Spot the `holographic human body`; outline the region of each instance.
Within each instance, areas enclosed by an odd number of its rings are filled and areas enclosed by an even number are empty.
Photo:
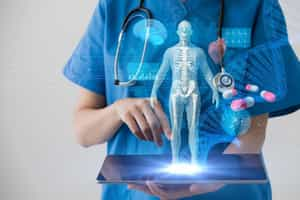
[[[202,72],[205,79],[213,92],[213,100],[218,106],[219,100],[218,92],[212,83],[213,75],[207,63],[205,52],[200,48],[196,46],[191,42],[192,30],[191,24],[187,21],[182,21],[178,26],[177,33],[179,37],[179,43],[165,51],[163,60],[155,79],[152,91],[151,98],[152,101],[157,99],[157,92],[165,77],[170,68],[172,72],[172,81],[169,102],[169,106],[173,137],[171,142],[172,152],[172,162],[176,164],[179,160],[179,154],[181,143],[181,132],[183,116],[185,112],[188,124],[189,140],[189,146],[191,154],[191,162],[194,164],[198,164],[199,156],[201,157],[201,152],[198,156],[197,127],[200,116],[201,100],[199,85],[199,73]],[[206,159],[200,158],[202,160]]]

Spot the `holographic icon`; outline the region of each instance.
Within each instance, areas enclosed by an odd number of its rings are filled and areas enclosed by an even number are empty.
[[[191,154],[191,160],[192,164],[197,164],[199,160],[198,149],[197,127],[199,122],[201,103],[201,97],[198,83],[198,79],[200,71],[203,73],[204,77],[212,91],[212,100],[218,107],[219,101],[219,95],[217,90],[213,85],[212,81],[213,79],[213,75],[209,67],[204,50],[194,45],[191,41],[191,37],[193,33],[192,26],[188,21],[183,21],[178,25],[177,34],[179,38],[179,43],[165,51],[163,60],[154,82],[151,95],[151,101],[153,105],[155,99],[157,99],[157,92],[159,88],[164,80],[169,69],[172,71],[172,81],[169,102],[169,106],[173,137],[171,142],[172,152],[172,162],[175,163],[179,162],[179,155],[181,143],[181,135],[182,121],[185,112],[188,125],[189,138],[188,141]]]
[[[147,23],[150,23],[151,25],[149,29],[149,42],[154,46],[159,46],[163,44],[166,40],[168,36],[168,33],[166,28],[164,24],[158,20],[154,19],[148,20],[150,19],[145,19],[139,21],[134,25],[133,32],[136,37],[140,38],[141,41],[143,41],[147,40],[146,35],[147,37]]]

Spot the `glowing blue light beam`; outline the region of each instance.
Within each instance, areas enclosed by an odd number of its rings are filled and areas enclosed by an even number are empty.
[[[168,173],[180,175],[193,175],[198,174],[202,172],[203,172],[204,168],[199,165],[192,164],[188,163],[175,163],[177,164],[172,164],[163,169],[163,172]]]

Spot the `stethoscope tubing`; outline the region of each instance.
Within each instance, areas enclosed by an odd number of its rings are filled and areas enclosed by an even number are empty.
[[[150,36],[150,30],[152,15],[151,11],[145,8],[141,7],[140,7],[131,11],[126,17],[123,24],[122,25],[121,31],[118,38],[118,42],[116,52],[114,63],[114,84],[119,86],[126,87],[132,86],[136,84],[136,81],[144,63],[145,57],[147,51],[149,38]],[[142,18],[146,20],[146,27],[145,40],[144,42],[142,54],[138,68],[134,76],[128,81],[120,81],[119,78],[119,62],[121,46],[124,34],[126,32],[129,25],[131,21],[132,21],[136,18]],[[144,15],[140,14],[144,12]],[[141,4],[142,6],[142,1]]]

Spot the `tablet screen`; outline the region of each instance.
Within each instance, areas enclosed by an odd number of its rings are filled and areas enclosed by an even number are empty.
[[[171,165],[171,157],[167,155],[139,155],[107,156],[104,162],[100,172],[97,178],[98,183],[133,183],[142,184],[148,181],[164,184],[180,184],[203,183],[267,183],[267,177],[261,155],[257,154],[244,154],[242,155],[222,155],[212,158],[210,158],[205,166],[194,166],[187,163],[180,163],[177,165]]]

